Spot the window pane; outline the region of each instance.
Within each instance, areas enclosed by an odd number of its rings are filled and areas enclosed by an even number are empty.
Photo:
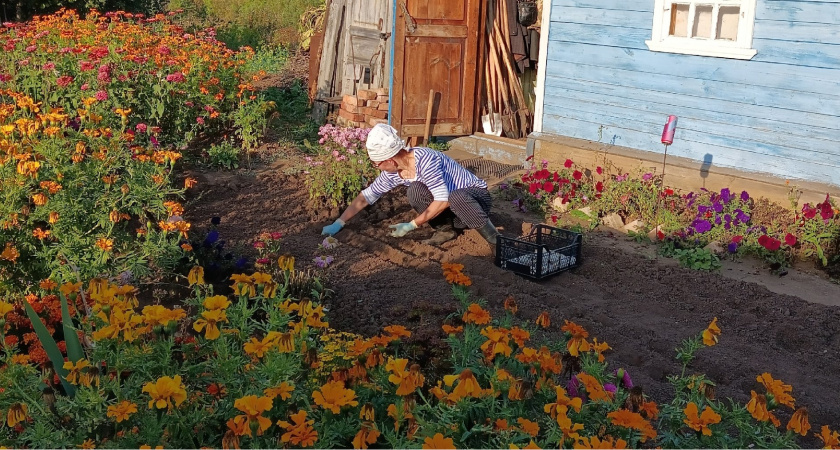
[[[716,39],[729,40],[733,41],[737,40],[740,11],[740,7],[736,6],[720,6],[719,11]]]
[[[692,37],[710,39],[712,36],[712,23],[713,5],[697,5],[695,9],[695,16],[692,34]]]
[[[690,4],[681,4],[673,3],[671,6],[671,21],[669,35],[677,37],[686,37],[687,33],[689,10]]]

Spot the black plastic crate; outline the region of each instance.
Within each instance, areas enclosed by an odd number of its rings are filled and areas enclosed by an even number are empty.
[[[499,236],[497,240],[495,264],[501,268],[512,271],[517,274],[539,280],[580,266],[582,262],[582,234],[545,225],[540,224],[535,226],[527,236],[515,238]]]

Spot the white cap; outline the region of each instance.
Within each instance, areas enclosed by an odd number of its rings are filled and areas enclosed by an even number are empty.
[[[405,141],[400,138],[396,130],[392,127],[386,124],[377,124],[370,132],[367,137],[366,144],[366,148],[370,159],[375,162],[382,162],[392,157],[407,146]]]

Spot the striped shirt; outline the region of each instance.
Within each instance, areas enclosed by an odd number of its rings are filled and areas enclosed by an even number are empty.
[[[372,205],[383,195],[399,185],[409,185],[415,181],[423,183],[432,194],[435,201],[448,201],[450,192],[460,189],[472,187],[487,188],[486,182],[476,176],[445,154],[425,147],[416,147],[408,150],[414,152],[416,168],[416,179],[402,179],[398,173],[391,173],[383,171],[362,193],[367,202]]]

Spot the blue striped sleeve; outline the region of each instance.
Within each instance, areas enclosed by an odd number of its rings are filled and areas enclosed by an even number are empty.
[[[431,150],[420,152],[414,151],[417,156],[418,176],[430,191],[435,201],[448,201],[449,195],[449,189],[444,178],[444,161],[439,152]]]
[[[367,188],[362,191],[362,194],[370,206],[373,205],[380,197],[391,190],[399,184],[386,172],[381,172],[377,177]]]

